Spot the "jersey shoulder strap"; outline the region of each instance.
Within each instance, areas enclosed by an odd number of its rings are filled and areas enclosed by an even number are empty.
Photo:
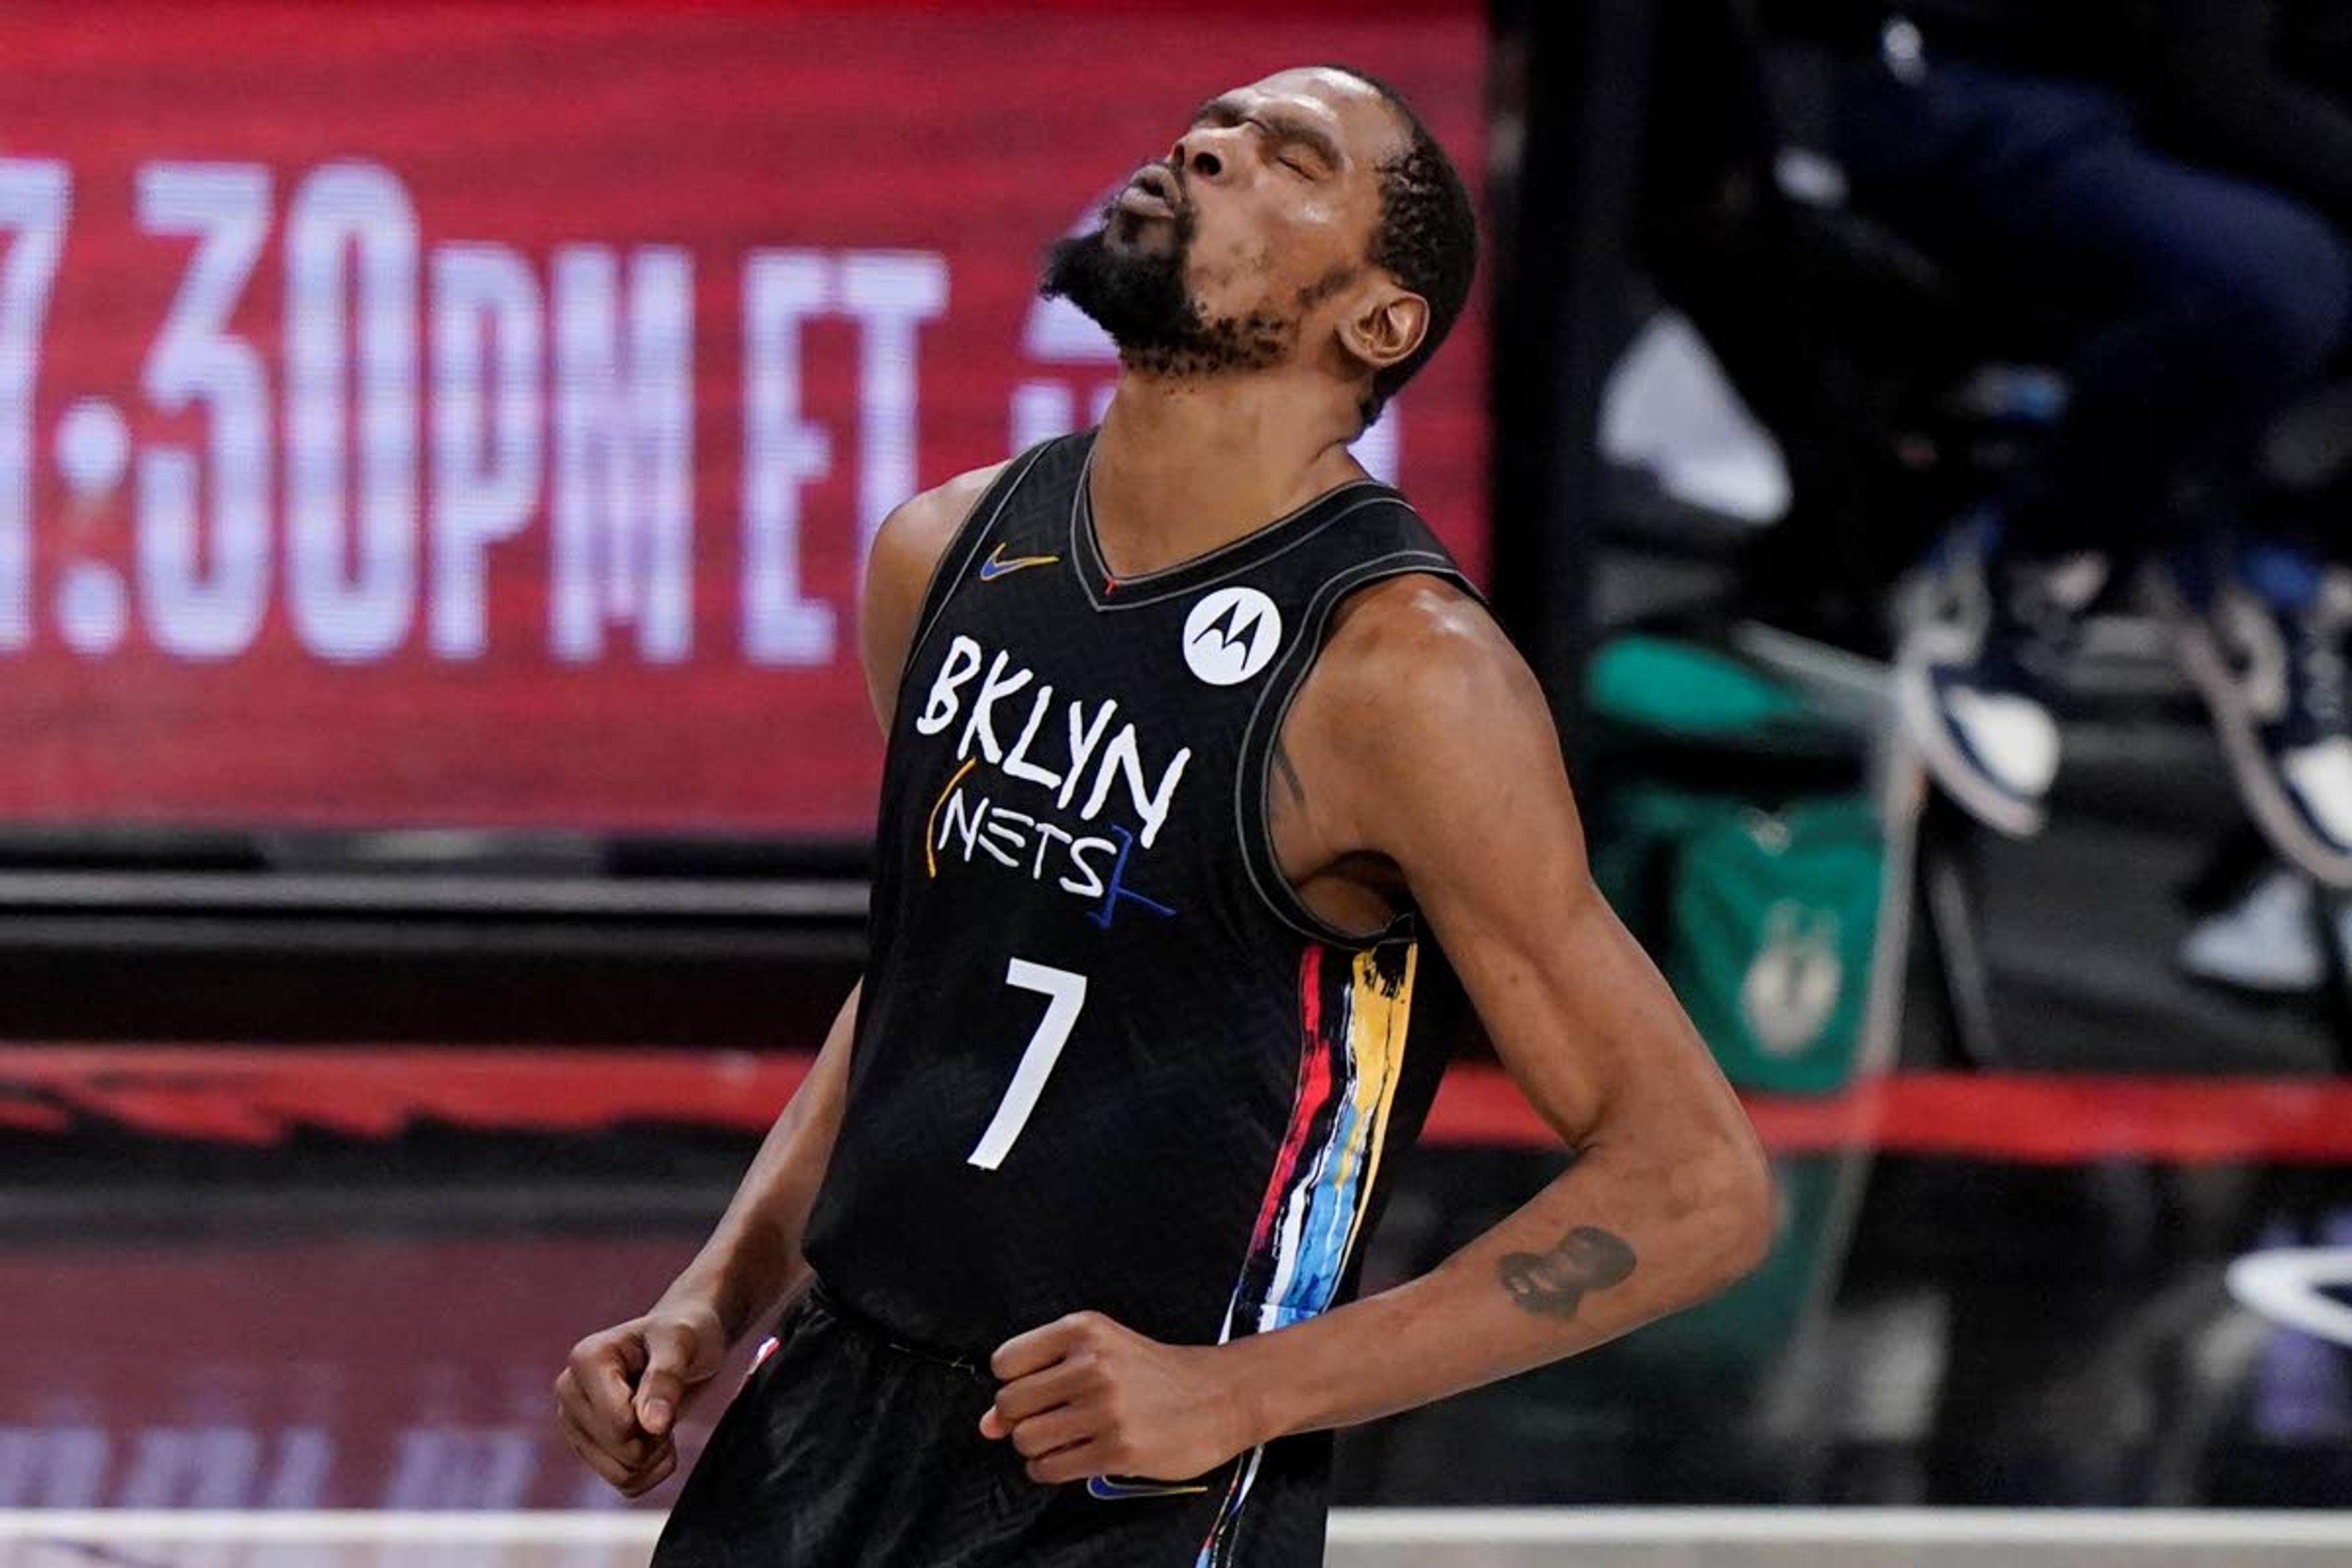
[[[971,509],[934,565],[901,668],[909,668],[958,585],[964,580],[974,560],[984,552],[1018,494],[1037,489],[1043,478],[1036,470],[1068,466],[1053,460],[1058,456],[1067,459],[1068,450],[1080,437],[1061,436],[1040,442],[1010,460]]]
[[[1323,567],[1307,602],[1298,634],[1279,657],[1243,738],[1234,781],[1234,816],[1245,873],[1259,899],[1276,919],[1297,933],[1324,943],[1359,950],[1412,935],[1416,922],[1409,910],[1378,931],[1352,931],[1336,926],[1308,907],[1283,870],[1273,841],[1268,809],[1274,757],[1287,713],[1323,650],[1337,613],[1350,596],[1380,582],[1416,574],[1441,579],[1484,606],[1486,599],[1404,497],[1390,489],[1365,516],[1349,519],[1347,556]]]

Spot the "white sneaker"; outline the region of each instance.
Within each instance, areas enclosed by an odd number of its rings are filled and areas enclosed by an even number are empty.
[[[2352,888],[2352,732],[2347,732],[2347,696],[2343,642],[2352,625],[2352,578],[2331,569],[2307,604],[2273,603],[2234,572],[2190,556],[2175,556],[2152,574],[2157,598],[2170,613],[2183,668],[2204,697],[2242,799],[2256,826],[2288,864],[2331,887]]]
[[[1979,519],[1956,527],[1923,562],[1906,587],[1895,674],[1895,701],[1906,738],[1940,788],[1972,816],[1999,831],[2021,838],[2039,832],[2046,817],[2045,801],[2060,761],[2060,730],[2021,659],[2026,631],[1995,593],[1990,558],[1996,533],[1991,524]]]
[[[2179,969],[2195,978],[2252,992],[2284,994],[2315,990],[2325,979],[2326,962],[2315,925],[2314,889],[2309,879],[2276,865],[2257,880],[2238,902],[2199,921],[2181,942],[2176,957]]]

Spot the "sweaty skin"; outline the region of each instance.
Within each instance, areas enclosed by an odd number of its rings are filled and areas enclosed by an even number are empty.
[[[1349,930],[1379,927],[1407,893],[1453,962],[1506,1068],[1577,1158],[1566,1173],[1428,1275],[1295,1325],[1219,1346],[1162,1345],[1092,1311],[1039,1325],[999,1348],[991,1365],[1001,1387],[981,1431],[1013,1445],[1041,1484],[1105,1474],[1183,1480],[1274,1436],[1372,1419],[1579,1352],[1711,1294],[1759,1262],[1770,1231],[1769,1177],[1744,1113],[1663,980],[1596,891],[1550,712],[1536,679],[1480,605],[1439,579],[1405,575],[1366,589],[1345,605],[1285,721],[1266,805],[1282,868],[1317,912]],[[1361,260],[1381,203],[1377,173],[1406,134],[1388,103],[1352,76],[1313,69],[1285,72],[1213,100],[1170,153],[1152,187],[1190,205],[1188,287],[1205,318],[1246,321],[1276,309],[1297,324],[1286,357],[1236,374],[1127,363],[1095,447],[1090,495],[1108,565],[1118,575],[1161,570],[1235,538],[1364,473],[1349,454],[1371,374],[1412,353],[1428,327],[1427,303]],[[807,1277],[798,1242],[841,1119],[854,991],[808,1079],[781,1117],[708,1245],[648,1314],[581,1341],[556,1385],[566,1436],[598,1473],[634,1496],[674,1468],[673,1421],[724,1356]],[[868,570],[860,649],[877,719],[887,728],[919,605],[949,541],[1002,466],[963,475],[900,506],[881,527]],[[1166,200],[1135,199],[1105,232],[1114,247],[1173,244]]]

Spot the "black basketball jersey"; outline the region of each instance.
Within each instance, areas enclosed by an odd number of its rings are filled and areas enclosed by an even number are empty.
[[[914,1344],[982,1361],[1007,1337],[1087,1308],[1164,1342],[1210,1343],[1314,1315],[1344,1297],[1382,1175],[1418,1131],[1442,1066],[1433,1040],[1407,1047],[1417,983],[1430,967],[1409,915],[1370,936],[1335,930],[1306,907],[1279,870],[1265,821],[1269,764],[1281,722],[1344,597],[1376,580],[1423,572],[1468,586],[1444,548],[1396,490],[1369,480],[1349,484],[1235,542],[1166,571],[1115,581],[1104,566],[1087,500],[1091,433],[1049,441],[1017,458],[981,500],[940,561],[916,627],[888,738],[866,972],[842,1124],[805,1240],[806,1256],[837,1297]]]

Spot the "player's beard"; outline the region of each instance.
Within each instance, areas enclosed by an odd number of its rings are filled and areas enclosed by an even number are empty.
[[[1212,318],[1205,315],[1188,292],[1185,281],[1194,226],[1190,208],[1176,214],[1171,243],[1159,251],[1113,246],[1111,226],[1134,221],[1112,208],[1095,230],[1058,240],[1050,249],[1039,288],[1042,297],[1065,298],[1104,329],[1119,351],[1121,363],[1130,369],[1175,377],[1199,376],[1265,369],[1281,362],[1297,338],[1297,323],[1264,312]]]

